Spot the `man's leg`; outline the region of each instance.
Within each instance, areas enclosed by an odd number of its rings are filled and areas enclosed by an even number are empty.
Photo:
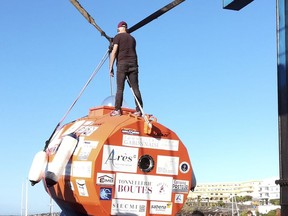
[[[120,110],[122,106],[123,99],[123,95],[125,82],[125,77],[126,79],[125,72],[122,70],[126,69],[124,67],[126,66],[122,65],[118,65],[117,70],[116,83],[117,81],[117,89],[115,103],[115,110]]]
[[[135,95],[139,102],[141,107],[143,108],[143,103],[141,95],[139,88],[138,73],[138,69],[128,74],[129,79],[131,84],[131,86],[133,90]],[[135,101],[136,107],[136,111],[141,111],[136,100]]]

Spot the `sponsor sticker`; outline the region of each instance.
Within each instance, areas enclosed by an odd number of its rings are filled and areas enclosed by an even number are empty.
[[[75,132],[82,136],[89,136],[95,131],[98,129],[98,126],[93,126],[91,125],[95,122],[91,121],[79,120],[81,121],[76,121],[67,131],[66,130],[62,136],[67,135],[71,133]]]
[[[172,189],[172,184],[173,178],[171,177],[160,176],[150,175],[130,174],[120,173],[116,173],[115,188],[115,198],[120,198],[129,199],[131,198],[139,200],[154,200],[167,201],[171,201]]]
[[[182,162],[179,167],[182,174],[183,173],[188,173],[190,169],[190,166],[188,162]]]
[[[76,130],[78,130],[82,124],[83,125],[85,122],[85,120],[79,120],[81,121],[77,121],[72,124],[62,135],[63,136],[67,135],[71,133],[76,132]]]
[[[96,184],[101,185],[114,185],[115,174],[101,173],[97,173],[97,175]]]
[[[78,160],[87,160],[92,150],[96,148],[98,144],[98,141],[83,141],[81,144],[81,149],[78,155]]]
[[[172,151],[178,151],[179,145],[179,140],[175,140],[159,138],[149,137],[139,136],[123,134],[122,145],[124,146],[128,146],[142,148],[158,149]]]
[[[102,170],[112,171],[129,172],[135,173],[137,171],[138,157],[138,148],[131,148],[119,146],[109,145],[104,145],[103,149],[102,162]]]
[[[111,200],[112,198],[112,188],[101,187],[100,190],[100,200]]]
[[[80,160],[88,160],[88,158],[92,150],[90,146],[86,146],[84,147],[85,146],[81,147],[81,151],[80,151],[77,159]]]
[[[92,162],[90,161],[73,161],[73,163],[68,163],[64,171],[66,176],[71,176],[85,178],[91,178],[92,168]]]
[[[98,126],[96,126],[84,125],[80,127],[79,130],[75,131],[82,136],[89,136],[95,131],[98,129]]]
[[[172,202],[161,202],[151,201],[150,206],[150,214],[154,214],[167,215],[171,215],[172,213],[172,206],[173,208]]]
[[[156,172],[157,174],[174,175],[178,175],[179,157],[168,156],[158,155],[157,158],[157,167]]]
[[[174,202],[178,204],[183,204],[184,200],[184,194],[175,194],[175,201]]]
[[[97,141],[85,140],[83,143],[83,145],[88,146],[90,146],[91,149],[96,149],[99,143],[99,141]]]
[[[175,180],[174,178],[173,183],[172,191],[175,193],[188,193],[189,191],[189,181],[183,180]]]
[[[141,132],[134,130],[136,129],[128,129],[124,128],[124,130],[123,128],[121,132],[124,134],[137,135],[141,134],[139,133]]]
[[[82,196],[88,197],[89,196],[86,185],[86,181],[82,179],[76,179],[76,183],[78,190],[79,195]]]
[[[116,199],[112,199],[111,210],[111,215],[133,215],[142,216],[146,216],[146,214],[147,202],[145,201],[134,200]]]

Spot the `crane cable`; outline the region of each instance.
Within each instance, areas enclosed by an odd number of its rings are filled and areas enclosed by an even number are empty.
[[[90,77],[86,83],[83,87],[74,101],[64,115],[57,125],[49,138],[45,143],[44,151],[46,151],[47,148],[51,140],[55,133],[66,118],[67,116],[70,112],[76,103],[82,95],[85,90],[89,84],[95,76],[107,59],[109,55],[109,48],[104,55],[102,59],[95,69],[94,70]]]

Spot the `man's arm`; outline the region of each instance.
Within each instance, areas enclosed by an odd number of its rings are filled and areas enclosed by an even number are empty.
[[[114,75],[114,73],[113,66],[116,58],[116,54],[118,49],[118,44],[114,44],[113,47],[113,48],[110,55],[109,68],[109,72],[111,77],[115,76]]]

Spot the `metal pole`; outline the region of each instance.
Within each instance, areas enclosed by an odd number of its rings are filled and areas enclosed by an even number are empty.
[[[54,216],[54,213],[53,210],[54,212],[53,207],[53,200],[51,196],[50,198],[50,205],[49,203],[50,209],[50,216]]]
[[[234,197],[233,199],[234,195],[233,193],[232,198],[232,206],[231,204],[232,210],[232,216],[234,215]]]
[[[21,216],[23,216],[23,206],[24,192],[24,184],[22,181],[22,185],[21,198]]]
[[[288,59],[287,51],[288,49],[288,36],[287,32],[288,28],[287,26],[288,22],[287,13],[288,8],[287,6],[288,0],[276,0],[277,22],[277,68],[278,90],[278,116],[279,150],[279,163],[280,179],[276,180],[276,184],[280,184],[280,197],[281,211],[281,215],[285,216],[288,215],[288,85],[287,87],[288,81],[287,79],[288,75],[287,67]]]
[[[239,210],[237,204],[237,200],[235,196],[235,206],[237,214],[237,216],[239,216]]]
[[[26,180],[26,184],[25,197],[25,216],[28,216],[28,180]]]

